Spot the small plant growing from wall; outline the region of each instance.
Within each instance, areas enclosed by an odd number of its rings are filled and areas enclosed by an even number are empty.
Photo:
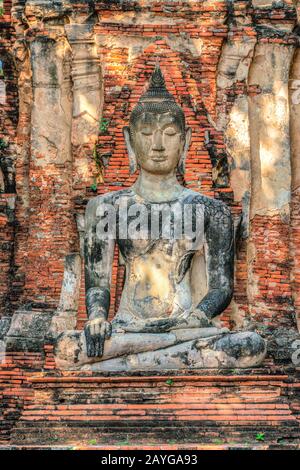
[[[2,138],[0,138],[0,151],[4,150],[8,147],[8,143]]]
[[[98,184],[104,182],[103,172],[104,168],[103,167],[103,163],[101,157],[98,152],[97,145],[96,143],[93,150],[93,159],[95,163],[96,169],[96,174],[94,174],[94,181],[90,188],[93,192],[97,192]]]
[[[0,17],[4,15],[4,11],[3,0],[0,0]]]
[[[97,440],[95,439],[90,439],[92,440],[88,441],[88,444],[92,446],[98,445],[97,444]]]
[[[96,192],[97,192],[97,190],[98,186],[96,177],[94,177],[94,181],[92,185],[90,187],[91,191]]]
[[[172,386],[174,385],[174,380],[171,378],[170,378],[166,380],[166,384],[171,387]]]
[[[93,192],[97,192],[98,184],[104,183],[104,167],[108,164],[109,158],[111,155],[110,153],[101,155],[98,152],[98,148],[96,143],[93,150],[93,159],[95,163],[96,168],[96,172],[94,175],[94,181],[90,188]],[[99,122],[99,133],[103,135],[107,133],[110,122],[110,120],[106,118],[101,118]]]
[[[99,123],[99,130],[101,134],[105,134],[107,132],[110,120],[109,122],[109,120],[105,118],[101,118],[100,122]]]

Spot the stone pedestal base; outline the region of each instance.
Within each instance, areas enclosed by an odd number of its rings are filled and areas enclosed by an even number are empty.
[[[171,441],[182,443],[222,444],[235,442],[250,446],[257,444],[256,437],[258,433],[263,433],[266,443],[278,443],[285,439],[294,444],[299,443],[300,433],[299,423],[292,407],[293,400],[287,401],[287,397],[291,394],[292,388],[286,375],[267,375],[265,370],[243,372],[237,369],[233,375],[218,374],[218,371],[212,371],[210,375],[173,375],[119,376],[101,377],[91,373],[69,373],[51,375],[43,373],[29,379],[34,392],[32,400],[27,403],[21,416],[12,433],[11,445],[80,445],[119,445],[129,446],[133,443],[151,444],[157,442],[167,444]]]

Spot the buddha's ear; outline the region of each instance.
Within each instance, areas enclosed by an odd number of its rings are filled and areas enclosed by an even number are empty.
[[[131,143],[130,132],[129,128],[130,127],[126,126],[123,129],[123,133],[128,153],[130,174],[134,174],[137,170],[138,167],[137,162],[136,156]]]
[[[185,142],[183,150],[178,166],[178,170],[181,175],[185,175],[185,171],[186,157],[190,146],[192,134],[192,129],[189,127],[186,129]]]

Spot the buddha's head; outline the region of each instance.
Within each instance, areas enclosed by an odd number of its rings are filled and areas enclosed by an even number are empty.
[[[130,162],[130,169],[131,173],[135,172],[138,166],[152,174],[169,174],[176,171],[177,168],[182,175],[184,172],[186,155],[189,147],[191,136],[191,128],[186,128],[185,121],[185,117],[182,109],[176,102],[173,96],[167,91],[164,78],[158,64],[152,75],[148,89],[145,94],[141,97],[131,114],[129,127],[124,127],[124,134],[127,146]]]

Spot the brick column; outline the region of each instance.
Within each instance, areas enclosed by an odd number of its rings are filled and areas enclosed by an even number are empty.
[[[291,119],[290,123],[291,145],[292,186],[291,209],[291,223],[290,242],[292,262],[292,274],[291,278],[292,284],[292,291],[298,328],[300,331],[300,50],[298,49],[295,54],[293,64],[291,71],[290,84],[290,105]]]
[[[251,178],[250,241],[248,247],[248,292],[251,316],[264,328],[293,325],[290,280],[289,227],[290,213],[289,209],[291,180],[288,92],[289,71],[295,47],[266,38],[256,45],[254,56],[249,75],[249,104],[251,151]]]
[[[74,223],[72,209],[72,165],[71,142],[72,100],[70,73],[70,48],[61,28],[50,27],[47,32],[36,36],[30,45],[30,51],[32,70],[33,92],[33,104],[31,120],[31,153],[29,169],[29,227],[25,263],[26,274],[25,289],[26,301],[44,305],[56,305],[60,295],[63,273],[63,266],[65,257],[72,249],[71,243],[74,237]]]

